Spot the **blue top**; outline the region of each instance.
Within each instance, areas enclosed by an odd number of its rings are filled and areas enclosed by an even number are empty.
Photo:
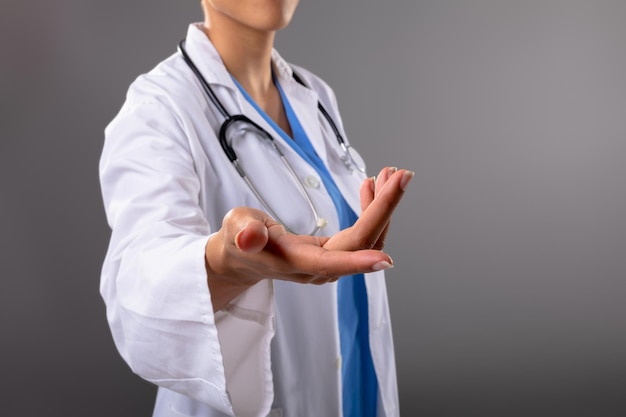
[[[369,345],[367,294],[363,274],[342,277],[337,283],[339,331],[342,360],[342,395],[343,417],[375,417],[377,412],[377,400],[378,386]],[[293,138],[288,136],[255,102],[233,77],[234,81],[246,99],[258,112],[302,158],[316,170],[332,200],[337,211],[341,230],[350,227],[357,220],[357,216],[348,204],[339,190],[323,162],[314,149],[287,98],[275,77],[274,82],[280,93],[287,118],[293,134]]]

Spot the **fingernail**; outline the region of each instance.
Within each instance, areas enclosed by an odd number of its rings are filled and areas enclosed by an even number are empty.
[[[389,173],[392,174],[398,171],[396,170],[399,168],[395,167],[389,167],[388,170]]]
[[[393,264],[390,263],[386,261],[380,261],[372,266],[373,271],[378,271],[393,268]]]
[[[406,171],[403,175],[401,180],[400,185],[403,191],[407,189],[409,183],[414,176],[416,174],[412,171]]]
[[[375,183],[376,179],[374,176],[370,178],[370,188],[372,192],[375,192]]]

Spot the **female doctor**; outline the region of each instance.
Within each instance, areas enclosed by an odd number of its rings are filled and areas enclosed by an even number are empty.
[[[112,233],[102,271],[100,291],[107,308],[107,317],[116,347],[133,372],[159,386],[153,416],[353,417],[399,416],[393,345],[383,270],[394,265],[382,248],[391,217],[413,175],[411,171],[386,167],[375,178],[366,178],[361,161],[346,141],[332,90],[321,80],[304,69],[287,64],[272,47],[276,31],[288,25],[298,0],[203,0],[205,22],[191,25],[179,51],[133,82],[121,109],[105,130],[105,141],[100,162],[100,178],[106,213]]]

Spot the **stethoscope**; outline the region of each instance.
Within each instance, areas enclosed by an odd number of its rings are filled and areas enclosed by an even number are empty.
[[[218,138],[224,152],[239,174],[270,215],[277,221],[284,225],[287,230],[292,232],[285,223],[281,221],[252,183],[241,165],[236,153],[227,138],[228,129],[238,123],[250,125],[259,133],[262,138],[267,139],[272,148],[277,152],[282,162],[294,179],[297,186],[305,198],[315,220],[315,227],[307,234],[314,235],[325,225],[325,221],[320,217],[303,183],[283,153],[277,146],[272,135],[258,124],[243,114],[236,114],[232,115],[228,112],[211,87],[189,56],[185,48],[185,41],[181,40],[178,46],[178,50],[182,55],[186,63],[198,79],[208,98],[225,119],[219,129]],[[356,150],[346,143],[333,119],[322,104],[318,100],[318,108],[333,131],[343,153],[340,158],[347,170],[352,171],[356,170],[365,173],[365,163]],[[298,74],[294,70],[293,77],[297,82],[306,87],[306,85]]]

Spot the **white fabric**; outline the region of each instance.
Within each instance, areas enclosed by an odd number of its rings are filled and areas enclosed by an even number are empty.
[[[237,206],[261,207],[222,151],[215,134],[223,119],[208,99],[180,54],[176,53],[132,83],[123,107],[106,129],[100,164],[100,178],[107,217],[112,233],[102,271],[100,291],[107,308],[107,316],[117,350],[135,373],[160,386],[153,416],[329,417],[341,415],[341,379],[335,284],[318,286],[266,280],[249,289],[224,310],[213,315],[204,262],[205,245],[212,233],[219,229],[225,212]],[[360,212],[358,190],[365,175],[347,170],[339,158],[341,152],[334,135],[316,108],[319,99],[342,130],[342,126],[332,89],[302,67],[296,70],[312,88],[305,88],[293,80],[290,66],[274,51],[273,60],[277,77],[311,142],[355,212]],[[366,275],[369,307],[371,350],[380,388],[379,415],[393,417],[399,413],[392,337],[383,272]],[[224,67],[217,52],[197,24],[190,25],[186,39],[186,50],[231,113],[244,113],[266,129],[273,131],[243,98]],[[322,217],[329,223],[320,233],[329,236],[338,231],[338,219],[332,202],[323,187],[307,189]],[[275,139],[301,179],[318,176],[276,133]],[[272,205],[283,206],[291,202],[278,192],[281,179],[274,176],[254,179],[270,186],[265,197]],[[243,152],[239,159],[272,164],[271,156]],[[284,221],[299,221],[297,211]]]

